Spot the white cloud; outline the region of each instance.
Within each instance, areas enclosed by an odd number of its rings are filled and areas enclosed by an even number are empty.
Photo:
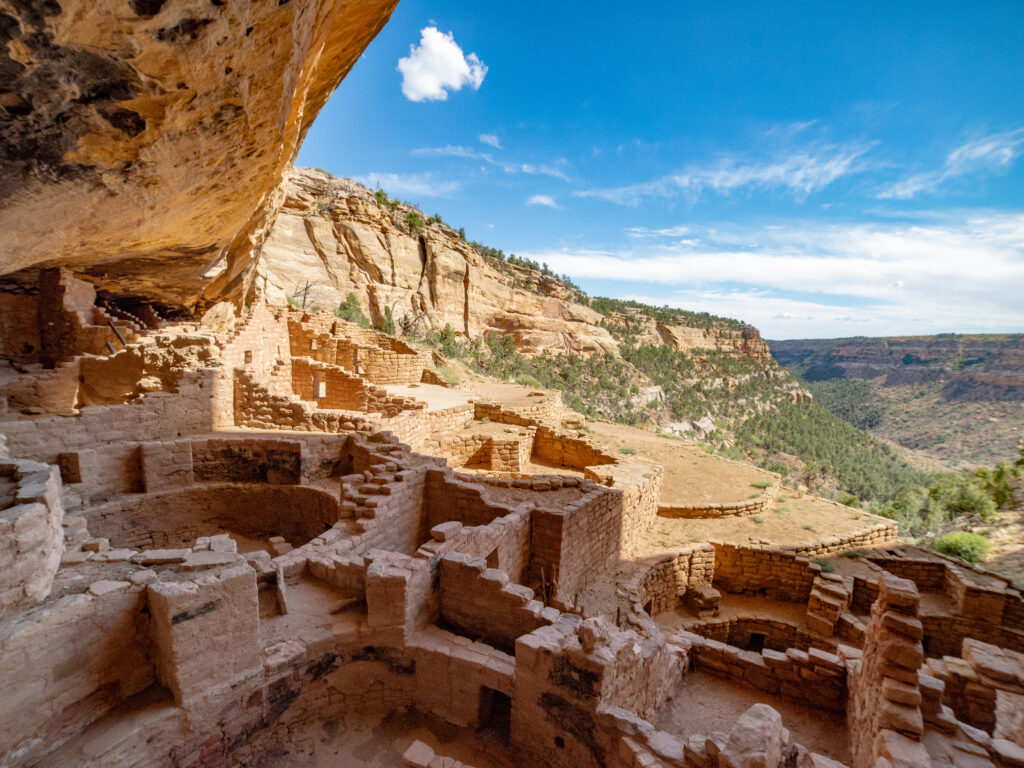
[[[501,149],[500,140],[496,134],[479,134],[478,140],[483,143],[493,147],[497,149]]]
[[[543,194],[535,194],[527,199],[526,204],[528,205],[543,206],[555,209],[560,209],[561,207],[552,196]]]
[[[663,304],[665,287],[676,287],[677,306],[732,316],[751,322],[773,337],[923,333],[978,330],[1024,331],[1024,306],[1020,303],[1019,286],[1024,284],[1024,212],[950,213],[941,223],[930,218],[923,223],[821,224],[787,220],[776,227],[689,226],[695,236],[682,242],[644,239],[620,249],[563,249],[520,254],[575,278],[631,283],[663,298],[650,298],[653,304]]]
[[[355,179],[369,188],[382,187],[390,196],[412,196],[434,198],[451,198],[461,190],[461,184],[457,181],[440,181],[432,173],[415,174],[376,173],[372,172],[364,176]]]
[[[456,157],[477,160],[499,168],[507,174],[545,175],[568,182],[570,178],[564,169],[568,164],[567,160],[560,158],[553,163],[544,163],[536,164],[530,163],[510,162],[497,159],[490,153],[482,152],[470,147],[449,144],[443,147],[424,147],[413,149],[410,154],[419,157]]]
[[[1024,151],[1024,126],[1015,130],[991,134],[965,143],[950,152],[941,170],[915,174],[885,187],[876,196],[882,199],[910,199],[921,193],[932,193],[949,180],[971,174],[983,172],[999,172],[1007,170]]]
[[[443,147],[425,147],[413,149],[409,154],[420,157],[440,157],[445,156],[487,160],[488,156],[479,152],[472,148],[459,145],[452,145],[450,144]]]
[[[421,39],[419,45],[411,45],[409,56],[400,59],[397,68],[402,75],[402,93],[410,100],[415,102],[447,100],[449,90],[456,91],[467,85],[476,90],[481,86],[487,72],[487,66],[472,52],[466,57],[461,48],[454,40],[452,33],[441,33],[434,25],[421,29]]]
[[[691,228],[686,226],[674,226],[674,227],[655,229],[651,229],[644,227],[632,227],[627,230],[627,234],[631,237],[638,238],[669,238],[682,237],[692,232]]]
[[[763,161],[726,157],[707,165],[690,167],[680,172],[641,183],[614,188],[582,190],[573,194],[582,197],[601,199],[621,205],[636,206],[645,198],[673,198],[682,196],[694,202],[709,191],[723,196],[742,189],[783,190],[801,201],[810,195],[823,189],[842,177],[857,173],[867,168],[862,158],[871,148],[871,143],[817,146],[786,151]]]

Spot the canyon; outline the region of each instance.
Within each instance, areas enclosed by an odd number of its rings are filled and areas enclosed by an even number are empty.
[[[955,468],[993,464],[1013,458],[1024,429],[1024,336],[1009,334],[960,335],[946,334],[939,336],[771,341],[774,359],[797,373],[827,403],[834,402],[838,412],[867,407],[873,418],[854,423],[919,454],[931,462]],[[860,387],[849,382],[865,382]]]
[[[722,318],[593,300],[545,270],[486,257],[449,227],[373,190],[292,164],[303,135],[332,90],[388,19],[395,2],[294,0],[249,7],[215,1],[0,2],[4,46],[0,186],[0,648],[0,765],[208,768],[253,766],[654,768],[1020,768],[1024,763],[1024,594],[1014,580],[904,541],[895,521],[823,498],[773,472],[720,456],[676,435],[598,422],[568,408],[559,389],[468,374],[456,384],[429,334],[528,360],[566,359],[611,367],[645,344],[658,355],[684,355],[693,381],[624,389],[631,408],[663,408],[657,390],[703,388],[697,408],[714,401],[745,412],[758,404],[754,383],[794,406],[808,400],[752,326]],[[340,317],[350,295],[367,322]]]

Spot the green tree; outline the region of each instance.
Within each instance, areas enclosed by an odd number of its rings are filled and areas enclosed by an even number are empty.
[[[364,314],[360,305],[358,299],[354,293],[350,292],[340,306],[334,310],[335,316],[343,320],[356,323],[365,328],[369,328],[371,324],[369,318]]]
[[[392,314],[392,310],[390,306],[386,306],[384,309],[384,315],[381,330],[384,333],[391,335],[395,335],[396,329]]]

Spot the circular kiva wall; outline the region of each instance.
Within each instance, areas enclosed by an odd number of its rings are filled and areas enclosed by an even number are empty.
[[[85,511],[91,536],[109,539],[112,547],[167,548],[191,547],[198,537],[226,532],[264,543],[272,536],[281,536],[296,548],[320,535],[338,521],[339,501],[326,492],[303,486],[277,486],[262,484],[231,484],[221,486],[205,485],[178,490],[123,497]],[[243,544],[239,547],[244,551],[254,548]]]

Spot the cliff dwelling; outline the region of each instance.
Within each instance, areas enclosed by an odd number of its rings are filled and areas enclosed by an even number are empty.
[[[34,112],[11,111],[24,147],[43,132],[41,118],[67,109],[75,164],[52,152],[27,157],[2,172],[4,276],[0,288],[0,765],[139,767],[303,766],[715,768],[1021,768],[1024,764],[1024,597],[1012,580],[902,541],[895,521],[808,494],[774,473],[710,454],[678,439],[664,463],[647,459],[568,408],[558,390],[477,379],[456,388],[441,375],[439,354],[411,339],[282,300],[281,253],[298,233],[351,260],[350,277],[319,285],[333,304],[351,289],[376,325],[399,299],[437,332],[448,326],[467,338],[499,330],[525,350],[560,349],[586,356],[614,351],[615,343],[586,307],[519,290],[440,228],[422,240],[401,232],[370,191],[342,183],[333,220],[309,212],[321,174],[289,167],[310,119],[390,14],[393,2],[281,2],[242,15],[228,3],[205,4],[201,20],[161,2],[117,5],[119,34],[138,42],[138,58],[98,34],[84,44],[63,22],[98,31],[115,4],[10,4],[27,78],[54,86],[38,92]],[[275,45],[278,65],[231,110],[211,93],[233,75],[208,61],[219,35],[246,58],[248,30]],[[662,326],[663,342],[763,361],[768,349],[752,329],[726,331]],[[46,45],[68,51],[111,48],[104,71],[90,58],[69,74],[81,85],[105,74],[119,81],[77,102],[44,65]],[[386,241],[390,263],[415,262],[404,281],[367,280]],[[121,101],[139,119],[103,119]],[[217,178],[233,173],[227,193]]]

